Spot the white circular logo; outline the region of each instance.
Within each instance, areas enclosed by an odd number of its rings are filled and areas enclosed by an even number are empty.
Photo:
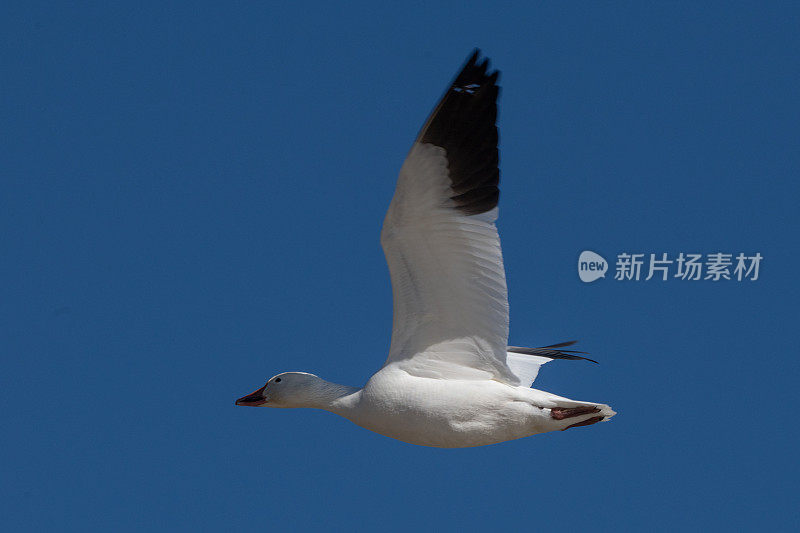
[[[608,263],[601,255],[589,250],[581,252],[578,261],[578,274],[581,280],[587,283],[592,282],[602,277],[604,277],[608,269]]]

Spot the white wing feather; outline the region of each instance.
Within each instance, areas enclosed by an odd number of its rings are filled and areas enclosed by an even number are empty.
[[[519,378],[521,386],[530,387],[535,380],[542,365],[543,365],[553,360],[551,358],[540,356],[508,352],[506,362],[513,373]]]
[[[438,146],[416,142],[413,146],[401,169],[395,193],[386,216],[381,235],[381,241],[390,271],[394,304],[393,328],[390,352],[386,364],[397,364],[413,375],[454,379],[495,379],[518,385],[519,379],[506,364],[506,349],[508,334],[508,308],[506,282],[499,239],[495,223],[497,208],[475,215],[467,215],[454,208],[445,150]]]

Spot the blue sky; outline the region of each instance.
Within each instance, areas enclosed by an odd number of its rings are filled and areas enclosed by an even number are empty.
[[[0,491],[3,521],[9,530],[370,530],[518,530],[625,531],[695,529],[789,530],[797,526],[797,402],[798,244],[799,9],[790,3],[601,3],[467,7],[459,3],[329,4],[211,3],[60,4],[27,2],[2,7],[0,207],[0,327],[3,464]],[[512,344],[537,346],[575,339],[602,364],[556,361],[542,370],[537,386],[568,397],[609,403],[620,413],[612,422],[475,449],[439,450],[412,446],[370,433],[326,412],[235,408],[232,402],[280,371],[304,370],[344,384],[361,385],[385,360],[391,325],[390,285],[377,234],[401,163],[416,132],[462,61],[478,45],[503,72],[500,108],[501,231],[510,293]],[[618,253],[762,253],[758,281],[616,281],[610,276],[587,285],[577,277],[576,260],[582,250],[594,250],[613,262]]]

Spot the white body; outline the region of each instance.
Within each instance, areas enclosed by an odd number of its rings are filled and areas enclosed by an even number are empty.
[[[448,448],[481,446],[555,430],[562,430],[575,423],[597,415],[609,417],[615,413],[607,406],[601,405],[601,413],[562,420],[552,419],[550,410],[554,407],[594,406],[598,404],[572,401],[540,390],[506,384],[492,380],[445,380],[412,376],[396,368],[385,367],[371,378],[364,388],[342,397],[330,404],[327,409],[348,419],[361,427],[398,440],[418,445]]]

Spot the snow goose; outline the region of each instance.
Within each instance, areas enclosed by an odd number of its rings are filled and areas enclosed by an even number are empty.
[[[390,271],[393,294],[393,327],[388,357],[383,367],[361,388],[334,384],[306,372],[286,372],[272,377],[263,387],[235,401],[237,405],[288,408],[302,407],[323,409],[345,417],[359,426],[392,438],[418,445],[451,448],[487,445],[540,433],[593,424],[616,414],[608,405],[573,400],[530,388],[542,365],[554,359],[586,359],[573,350],[563,350],[573,341],[540,348],[507,347],[509,318],[506,283],[499,239],[495,223],[499,193],[497,114],[498,71],[489,72],[487,58],[479,62],[480,51],[474,51],[423,126],[400,170],[396,189],[383,224],[381,242]]]

